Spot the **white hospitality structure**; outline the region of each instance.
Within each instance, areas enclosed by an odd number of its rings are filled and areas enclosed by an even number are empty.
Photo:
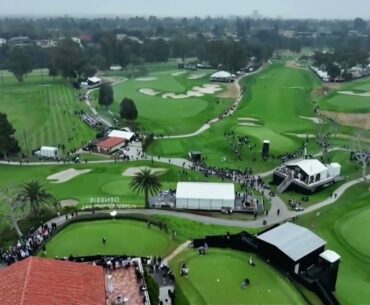
[[[230,183],[207,183],[185,182],[180,182],[177,184],[176,195],[176,208],[181,209],[206,210],[220,210],[224,208],[234,209],[235,203],[235,189],[234,184]]]
[[[41,150],[36,151],[35,154],[37,157],[42,158],[58,159],[60,155],[59,150],[57,147],[42,146],[40,149]]]
[[[102,79],[99,78],[94,76],[95,77],[89,77],[86,82],[81,82],[81,88],[88,89],[99,87],[102,83]]]
[[[229,82],[233,81],[233,77],[231,73],[224,71],[219,71],[211,75],[210,80],[213,82]]]
[[[108,135],[108,137],[112,137],[124,139],[128,141],[132,141],[130,140],[134,137],[135,133],[126,131],[118,130],[112,130]]]
[[[302,159],[300,160],[294,160],[286,163],[274,171],[274,182],[279,185],[277,190],[280,194],[292,186],[296,187],[300,192],[309,194],[317,191],[334,183],[339,178],[341,170],[341,165],[337,163],[331,163],[328,167],[316,159]]]

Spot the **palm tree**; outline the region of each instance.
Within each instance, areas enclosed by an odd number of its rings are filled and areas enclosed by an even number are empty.
[[[40,214],[41,209],[41,205],[50,203],[53,198],[53,196],[47,192],[44,188],[44,185],[38,181],[34,180],[31,181],[23,185],[22,188],[21,195],[28,199],[31,205],[32,209],[35,214]]]
[[[160,180],[158,175],[151,171],[151,169],[144,169],[139,172],[135,174],[135,175],[132,179],[130,186],[133,190],[139,194],[140,193],[144,192],[145,198],[145,208],[149,208],[149,192],[151,196],[152,195],[156,193],[161,189],[161,185]]]

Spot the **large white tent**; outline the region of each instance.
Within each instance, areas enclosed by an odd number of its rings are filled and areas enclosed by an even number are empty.
[[[234,184],[230,183],[208,183],[180,182],[177,184],[176,195],[176,208],[183,209],[217,210],[221,210],[223,208],[229,208],[234,209],[235,203],[235,191]]]
[[[133,132],[129,132],[120,130],[112,130],[108,135],[109,137],[113,137],[117,138],[126,139],[128,141],[130,141],[135,134]]]
[[[230,82],[232,79],[232,74],[226,71],[219,71],[211,75],[210,80],[216,82]]]

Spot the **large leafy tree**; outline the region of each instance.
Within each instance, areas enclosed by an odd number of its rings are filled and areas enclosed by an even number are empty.
[[[98,101],[101,106],[104,106],[108,108],[113,102],[114,99],[113,94],[113,89],[110,83],[103,83],[100,88],[99,91],[99,97]]]
[[[149,209],[149,194],[153,196],[155,194],[159,192],[161,188],[161,183],[158,175],[151,171],[151,169],[145,169],[135,174],[135,175],[130,183],[130,187],[136,192],[139,194],[140,193],[144,193],[145,199],[145,207]]]
[[[29,200],[33,213],[37,215],[40,214],[42,204],[43,205],[45,205],[51,203],[53,199],[53,196],[46,191],[43,184],[38,181],[30,181],[22,186],[21,195],[22,195]]]
[[[12,154],[20,152],[20,148],[17,141],[14,136],[15,132],[15,130],[10,122],[8,121],[7,116],[5,113],[0,113],[0,154],[1,152],[5,160],[6,159],[8,154]]]
[[[31,72],[32,72],[33,65],[32,63],[32,59],[30,55],[27,50],[28,49],[16,47],[11,50],[9,55],[8,58],[7,67],[9,71],[11,71],[19,82],[23,82],[24,78],[24,76]]]
[[[70,39],[62,39],[58,44],[54,51],[53,56],[53,65],[59,73],[63,78],[75,78],[79,75],[82,65],[82,53],[79,45]]]
[[[138,112],[135,104],[133,100],[128,98],[124,98],[121,103],[120,106],[120,114],[121,118],[128,120],[136,120],[138,116]]]
[[[7,186],[9,187],[0,190],[0,201],[4,206],[2,210],[2,214],[4,215],[4,219],[11,225],[16,232],[19,238],[22,238],[23,234],[18,225],[18,220],[19,216],[24,210],[25,205],[24,201],[19,195],[19,187]]]

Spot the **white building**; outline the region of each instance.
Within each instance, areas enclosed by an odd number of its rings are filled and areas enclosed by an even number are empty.
[[[121,130],[113,130],[107,135],[110,137],[120,138],[129,141],[134,137],[135,133]]]
[[[0,38],[0,46],[7,44],[6,43],[6,39],[2,38]]]
[[[110,66],[109,70],[112,71],[121,71],[122,70],[122,66],[120,65],[114,65]]]
[[[294,160],[286,163],[274,171],[274,182],[279,184],[277,191],[281,193],[286,190],[292,185],[296,186],[301,191],[304,193],[312,193],[335,182],[340,175],[341,169],[341,165],[337,163],[331,163],[328,167],[316,159],[302,159],[300,160]]]
[[[181,209],[208,210],[220,210],[223,208],[229,208],[234,209],[235,203],[235,189],[234,184],[230,183],[208,183],[180,182],[177,184],[176,195],[176,208]]]
[[[224,71],[219,71],[211,75],[210,80],[214,82],[231,82],[233,79],[233,77],[231,73]]]
[[[40,158],[46,158],[55,159],[59,158],[60,154],[59,149],[56,147],[42,146],[39,150],[35,152],[35,155]]]
[[[81,82],[80,86],[82,87],[80,88],[88,89],[95,88],[99,87],[102,83],[102,79],[99,78],[94,76],[95,77],[89,77],[86,82]]]

